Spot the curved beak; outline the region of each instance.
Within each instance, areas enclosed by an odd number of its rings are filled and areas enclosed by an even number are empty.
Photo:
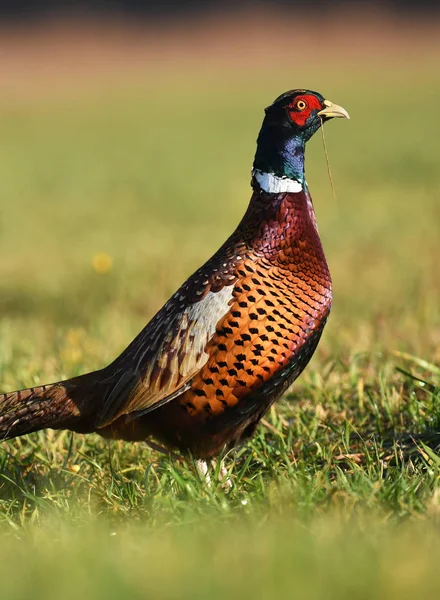
[[[318,116],[329,118],[345,118],[350,119],[348,112],[342,107],[327,100],[324,100],[324,104],[326,108],[325,108],[318,112]]]

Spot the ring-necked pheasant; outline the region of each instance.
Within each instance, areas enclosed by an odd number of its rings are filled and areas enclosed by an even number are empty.
[[[235,231],[214,256],[185,282],[119,357],[106,368],[61,382],[0,395],[0,439],[7,439],[44,428],[67,429],[82,433],[97,432],[105,437],[137,441],[153,437],[170,448],[176,448],[200,458],[216,455],[226,446],[233,446],[253,433],[259,421],[271,405],[300,374],[313,355],[330,311],[332,295],[330,275],[318,233],[315,215],[304,173],[305,144],[324,122],[333,117],[349,117],[345,109],[326,100],[318,93],[306,90],[294,90],[281,95],[267,109],[258,140],[252,175],[253,194],[246,213]]]

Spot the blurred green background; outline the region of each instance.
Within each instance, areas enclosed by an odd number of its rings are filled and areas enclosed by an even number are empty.
[[[290,596],[301,598],[438,597],[438,444],[440,361],[440,235],[439,22],[410,21],[395,15],[363,15],[312,20],[263,14],[158,27],[61,23],[0,31],[0,79],[0,388],[5,391],[55,380],[104,366],[126,346],[186,277],[215,251],[240,220],[250,198],[250,170],[264,107],[285,90],[298,87],[312,88],[349,110],[351,121],[326,124],[326,142],[337,198],[332,196],[320,133],[308,145],[306,169],[323,243],[334,280],[334,308],[315,358],[290,394],[273,409],[253,441],[225,460],[234,486],[230,493],[200,483],[191,464],[158,455],[141,445],[105,442],[98,437],[45,432],[1,444],[0,459],[1,578],[5,597],[144,597]]]

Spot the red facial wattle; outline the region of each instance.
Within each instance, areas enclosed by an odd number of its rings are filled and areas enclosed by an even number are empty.
[[[313,111],[323,109],[322,105],[320,101],[316,96],[309,94],[305,94],[300,96],[296,96],[294,102],[287,107],[291,120],[301,127],[305,125],[310,116]],[[303,102],[305,104],[305,108],[300,111]]]

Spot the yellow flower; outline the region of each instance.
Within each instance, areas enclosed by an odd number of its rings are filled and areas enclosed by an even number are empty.
[[[79,348],[66,348],[61,351],[61,357],[64,361],[75,364],[75,363],[79,363],[83,356],[83,351]]]
[[[105,274],[111,271],[113,266],[113,261],[112,257],[108,254],[104,252],[101,252],[94,255],[92,261],[92,265],[95,272],[101,274]]]
[[[85,332],[84,329],[80,328],[70,328],[67,333],[66,338],[67,341],[69,345],[73,346],[77,346],[81,343],[85,336]]]

